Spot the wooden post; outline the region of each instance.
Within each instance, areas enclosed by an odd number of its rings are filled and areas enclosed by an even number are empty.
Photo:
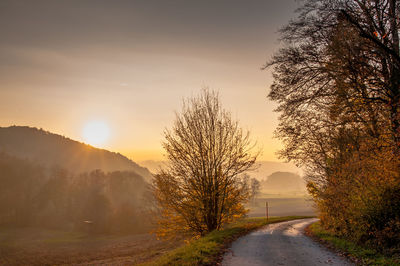
[[[266,200],[266,215],[267,221],[269,217],[268,208],[268,203]]]

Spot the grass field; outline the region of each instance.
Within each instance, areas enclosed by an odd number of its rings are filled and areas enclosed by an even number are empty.
[[[227,226],[223,230],[213,232],[204,237],[184,245],[184,240],[170,241],[157,240],[155,236],[151,234],[121,235],[91,235],[75,232],[69,232],[36,228],[22,228],[18,229],[6,228],[0,228],[0,265],[66,265],[70,264],[77,265],[133,265],[147,263],[146,265],[177,265],[212,264],[217,261],[228,245],[238,237],[266,224],[304,217],[290,217],[272,217],[267,222],[265,218],[246,218]]]
[[[265,216],[265,203],[268,202],[269,208],[269,216],[278,216],[301,215],[312,216],[316,215],[315,211],[313,207],[313,203],[307,196],[303,195],[291,195],[269,194],[261,194],[252,205],[249,205],[250,211],[248,215],[251,217],[260,217]]]
[[[0,231],[0,265],[57,265],[61,264],[106,265],[136,264],[154,260],[168,252],[183,244],[183,240],[174,242],[157,240],[155,236],[150,234],[114,235],[90,235],[83,233],[41,229],[37,228],[25,228],[15,229],[2,227]],[[270,209],[270,216],[285,216],[289,214],[300,215],[314,215],[310,202],[303,197],[291,198],[266,195],[266,197],[259,198],[254,206],[250,207],[249,217],[265,216],[265,201],[269,201]],[[260,226],[265,222],[264,218],[246,219],[245,231],[239,223],[227,230],[216,233],[215,237],[219,239],[215,242],[219,248],[226,232],[228,241],[233,237],[237,237],[237,233],[241,234]]]
[[[169,242],[157,240],[154,235],[148,234],[124,235],[105,235],[93,236],[81,233],[31,228],[18,229],[0,228],[0,265],[58,265],[63,264],[86,265],[129,265],[136,264],[153,259],[182,244],[180,241],[174,242]]]

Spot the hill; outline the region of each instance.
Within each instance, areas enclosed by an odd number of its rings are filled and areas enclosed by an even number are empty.
[[[271,161],[257,161],[255,166],[259,167],[254,171],[250,172],[249,175],[258,179],[261,180],[267,177],[276,172],[288,172],[295,173],[299,175],[302,175],[302,169],[297,167],[293,164],[291,163],[287,163]]]
[[[247,172],[250,176],[257,179],[261,181],[263,178],[272,174],[275,172],[291,172],[295,173],[302,174],[302,170],[291,163],[287,163],[270,161],[257,161],[256,164],[257,169],[253,171]],[[140,165],[144,166],[154,173],[160,170],[160,168],[165,167],[167,161],[146,160],[144,161],[139,161]]]
[[[140,233],[147,232],[151,226],[151,211],[154,207],[153,198],[148,184],[142,176],[132,171],[117,171],[105,173],[100,170],[93,171],[89,173],[73,174],[61,168],[54,168],[48,169],[31,161],[14,157],[4,153],[0,153],[0,227],[9,226],[10,228],[36,226],[43,228],[81,231],[89,233],[125,232],[134,233]]]
[[[71,139],[36,128],[21,126],[13,126],[9,127],[0,127],[0,151],[13,156],[24,159],[28,159],[47,167],[58,166],[64,168],[73,173],[88,172],[98,169],[108,172],[115,171],[132,171],[140,175],[147,181],[151,180],[152,176],[148,169],[141,166],[124,156],[120,154],[97,148],[91,146]]]
[[[289,172],[275,172],[269,176],[261,182],[261,186],[262,190],[277,193],[277,192],[281,193],[290,192],[303,192],[306,190],[304,181],[299,175]]]
[[[167,165],[167,161],[157,160],[145,160],[143,161],[139,161],[140,165],[144,166],[145,167],[151,171],[153,173],[157,173],[159,170]]]

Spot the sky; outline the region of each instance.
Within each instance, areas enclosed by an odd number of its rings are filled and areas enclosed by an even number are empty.
[[[280,46],[278,29],[295,17],[294,11],[299,4],[293,0],[267,1],[224,0],[204,1],[174,0],[112,1],[100,0],[40,1],[1,0],[0,8],[0,127],[15,125],[38,127],[83,142],[88,140],[84,137],[89,124],[100,123],[108,127],[107,140],[95,146],[121,153],[136,161],[162,159],[163,130],[172,126],[176,113],[180,111],[183,99],[195,96],[205,87],[219,91],[222,103],[243,128],[248,129],[263,151],[260,160],[277,161],[276,152],[281,148],[281,142],[272,136],[278,122],[278,114],[273,112],[277,105],[266,98],[272,81],[271,72],[260,69]]]

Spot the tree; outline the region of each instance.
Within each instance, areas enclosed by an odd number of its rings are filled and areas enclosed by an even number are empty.
[[[279,155],[307,168],[308,189],[317,203],[323,224],[336,232],[361,242],[372,239],[375,245],[386,245],[389,234],[398,235],[400,218],[396,208],[387,208],[388,213],[380,217],[379,205],[374,202],[391,197],[387,204],[394,207],[398,201],[392,196],[394,191],[400,187],[400,97],[399,22],[400,2],[395,0],[377,1],[351,0],[306,0],[301,8],[299,16],[280,31],[285,45],[264,67],[274,67],[273,73],[274,81],[269,94],[269,98],[280,103],[277,109],[281,114],[277,134],[284,142],[285,146]],[[384,225],[381,229],[373,224]]]
[[[351,147],[356,150],[361,139],[368,139],[370,153],[388,149],[392,150],[393,157],[399,157],[400,153],[399,130],[398,126],[399,120],[400,91],[397,84],[398,66],[397,56],[399,47],[397,26],[393,24],[399,9],[398,1],[368,1],[346,0],[341,1],[307,0],[300,10],[299,18],[291,22],[281,30],[282,38],[286,45],[264,67],[274,67],[274,82],[268,97],[279,103],[277,110],[282,113],[276,135],[284,141],[285,147],[280,153],[282,157],[307,167],[309,178],[323,186],[330,172],[333,158],[344,157],[344,153]]]
[[[258,153],[253,151],[255,144],[250,140],[249,133],[241,129],[237,121],[232,120],[230,113],[222,108],[217,93],[204,89],[200,96],[185,101],[181,113],[176,115],[176,119],[172,128],[164,132],[165,140],[163,144],[168,161],[167,167],[155,176],[154,183],[155,196],[161,208],[161,213],[159,221],[160,229],[158,233],[163,236],[169,233],[189,232],[195,235],[203,235],[213,230],[220,229],[223,224],[231,221],[245,214],[243,203],[247,201],[249,197],[248,185],[241,178],[240,174],[252,168],[256,160]]]
[[[278,133],[287,143],[285,155],[302,163],[311,158],[307,155],[310,148],[296,136],[305,133],[308,139],[316,132],[330,135],[329,130],[349,125],[363,126],[368,134],[374,137],[390,133],[390,144],[396,154],[400,156],[400,110],[399,63],[399,48],[397,18],[399,7],[399,1],[323,0],[307,0],[300,10],[299,18],[291,22],[281,30],[282,38],[286,45],[264,67],[274,67],[274,80],[269,97],[280,104],[277,110],[282,113]],[[333,121],[333,117],[342,118]],[[317,145],[324,144],[316,140]],[[386,132],[379,132],[383,127]]]
[[[250,182],[250,198],[253,204],[255,203],[255,200],[257,196],[260,192],[260,185],[261,187],[260,181],[259,181],[255,178],[251,178],[249,182]]]

